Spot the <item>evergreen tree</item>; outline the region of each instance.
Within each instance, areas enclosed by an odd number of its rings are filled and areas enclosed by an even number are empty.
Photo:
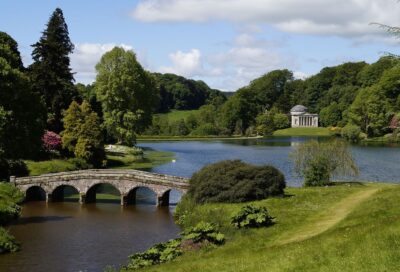
[[[34,48],[32,55],[34,62],[29,68],[32,83],[35,90],[41,94],[46,104],[48,115],[47,124],[50,131],[60,132],[62,129],[62,113],[70,104],[76,94],[76,90],[73,83],[74,82],[73,73],[71,72],[69,54],[73,52],[74,46],[70,39],[67,25],[64,19],[63,13],[61,9],[57,8],[50,17],[48,24],[39,41],[31,46]]]

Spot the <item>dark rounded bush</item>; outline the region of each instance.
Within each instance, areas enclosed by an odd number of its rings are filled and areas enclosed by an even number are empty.
[[[206,166],[192,176],[188,195],[197,203],[224,202],[233,203],[264,199],[270,196],[279,195],[283,194],[286,186],[284,175],[277,169],[271,166],[256,166],[245,163],[239,160],[227,160]]]

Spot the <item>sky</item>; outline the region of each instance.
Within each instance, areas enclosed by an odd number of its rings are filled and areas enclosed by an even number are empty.
[[[400,41],[372,23],[379,23],[394,26],[400,26],[400,3],[396,0],[208,0],[96,0],[66,0],[62,1],[0,0],[0,31],[5,31],[17,41],[26,67],[31,63],[31,45],[38,41],[52,12],[58,7],[62,9],[68,26],[71,40],[76,46],[71,58],[71,64],[77,82],[88,84],[94,81],[96,76],[95,67],[101,56],[115,46],[120,46],[135,52],[140,63],[148,70],[154,72],[173,73],[198,80],[203,80],[213,88],[225,91],[235,91],[239,88],[247,85],[252,80],[275,69],[290,69],[298,79],[318,73],[323,67],[336,65],[349,61],[359,61],[374,62],[387,53],[400,54]]]

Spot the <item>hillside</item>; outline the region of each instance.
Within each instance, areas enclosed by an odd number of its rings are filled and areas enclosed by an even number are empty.
[[[208,205],[196,207],[187,220],[193,224],[201,220],[209,221],[220,224],[227,237],[227,244],[212,250],[204,250],[187,254],[168,264],[153,267],[143,271],[203,271],[244,271],[375,271],[397,271],[400,264],[400,224],[398,198],[400,187],[395,185],[377,184],[353,184],[323,188],[291,188],[287,190],[287,196],[283,198],[275,198],[253,203],[268,208],[275,220],[276,224],[268,228],[252,230],[235,231],[229,224],[229,219],[243,204]]]
[[[167,112],[174,109],[177,110],[195,110],[218,97],[223,100],[227,100],[225,96],[220,90],[211,89],[204,81],[188,79],[174,74],[168,74],[152,73],[153,77],[159,89],[160,95],[160,101],[157,112]]]

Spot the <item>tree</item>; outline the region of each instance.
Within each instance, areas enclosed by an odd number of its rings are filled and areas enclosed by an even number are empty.
[[[320,186],[329,184],[331,179],[335,175],[358,175],[358,169],[345,141],[336,140],[325,142],[313,141],[315,140],[302,143],[292,152],[290,156],[294,163],[295,170],[300,176],[304,177],[304,186]]]
[[[61,134],[63,147],[71,152],[73,152],[76,157],[82,159],[96,167],[100,167],[104,165],[105,156],[104,147],[103,134],[101,128],[101,124],[98,115],[94,112],[92,110],[89,103],[85,101],[80,105],[77,102],[73,101],[68,109],[65,111],[63,120],[65,129]]]
[[[324,127],[335,126],[339,123],[342,118],[342,112],[339,106],[336,102],[334,102],[328,106],[324,108],[320,111],[320,121],[321,123]]]
[[[31,89],[31,85],[28,78],[25,74],[17,44],[8,34],[0,31],[0,130],[0,148],[5,158],[10,159],[32,158],[38,154],[41,148],[41,139],[44,129],[45,112],[39,96]]]
[[[228,100],[221,108],[221,117],[223,126],[227,128],[230,133],[232,133],[235,131],[235,127],[239,128],[238,124],[240,123],[240,131],[236,131],[242,135],[250,125],[255,122],[255,118],[257,115],[258,110],[258,106],[255,100],[254,94],[250,89],[244,88],[239,90],[231,97]]]
[[[62,122],[62,113],[70,104],[77,94],[73,82],[74,82],[73,73],[71,72],[69,55],[73,52],[74,46],[70,40],[69,35],[68,28],[61,9],[57,8],[51,16],[39,41],[33,45],[32,57],[34,62],[29,68],[29,73],[34,90],[40,93],[46,105],[48,113],[47,122],[48,129],[57,133],[61,131],[63,127]]]
[[[377,85],[361,89],[349,110],[348,115],[350,123],[354,124],[360,127],[362,131],[368,134],[368,136],[380,136],[383,132],[384,128],[388,126],[388,111],[389,105],[388,101],[383,92]]]
[[[104,121],[108,134],[116,138],[119,143],[133,145],[136,139],[135,134],[143,132],[151,123],[152,119],[152,113],[157,104],[158,97],[158,93],[152,78],[142,67],[138,62],[133,51],[127,51],[120,47],[116,47],[103,55],[100,61],[96,66],[97,75],[96,80],[95,87],[97,98],[102,103]]]

